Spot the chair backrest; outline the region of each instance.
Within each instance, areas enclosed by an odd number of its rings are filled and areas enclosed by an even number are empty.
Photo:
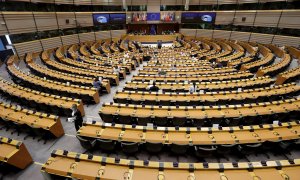
[[[93,145],[90,140],[84,138],[79,136],[76,136],[80,143],[82,147],[86,148],[84,149],[89,149],[93,148]]]
[[[139,148],[139,144],[136,142],[121,142],[122,151],[125,153],[130,154],[132,154],[138,152]]]
[[[97,146],[99,146],[102,150],[111,151],[115,149],[116,142],[112,140],[98,139],[97,140]]]
[[[160,152],[163,148],[163,144],[161,143],[154,143],[146,142],[145,145],[146,150],[151,153],[156,153]]]
[[[183,145],[175,144],[171,144],[170,148],[171,146],[171,151],[176,154],[185,154],[188,148],[188,145]]]
[[[160,126],[164,126],[168,124],[168,119],[165,117],[155,117],[155,120],[154,121],[156,125]]]

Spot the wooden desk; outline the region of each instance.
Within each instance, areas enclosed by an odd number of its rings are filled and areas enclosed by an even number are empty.
[[[187,74],[181,75],[174,74],[168,75],[133,75],[132,80],[133,81],[146,81],[171,82],[177,82],[190,81],[194,82],[209,81],[217,81],[236,80],[236,79],[240,80],[253,77],[253,74],[249,72],[245,71],[238,71],[236,72],[220,74],[206,74],[196,75],[198,74],[192,75],[185,75]]]
[[[261,86],[261,87],[268,86],[276,81],[267,76],[263,77],[254,78],[239,80],[226,81],[222,81],[206,82],[196,83],[197,87],[197,89],[208,91],[218,91],[226,89],[250,88]],[[161,89],[165,91],[172,92],[188,92],[191,85],[192,84],[187,83],[161,82],[157,82],[156,85],[157,86]],[[123,89],[127,90],[131,90],[148,91],[147,88],[151,84],[148,82],[128,81]]]
[[[61,72],[46,68],[37,64],[33,61],[29,59],[25,58],[27,59],[26,62],[31,71],[32,71],[39,76],[48,77],[46,78],[58,81],[62,81],[66,83],[68,82],[72,84],[76,84],[76,85],[92,87],[93,85],[94,78],[90,77],[82,76],[66,73]],[[105,92],[110,93],[111,89],[110,84],[108,80],[103,80],[102,87],[107,91]]]
[[[47,107],[55,106],[66,111],[70,111],[71,108],[73,104],[76,104],[79,111],[81,112],[82,116],[84,116],[84,110],[82,101],[78,99],[75,99],[58,96],[52,95],[45,93],[37,91],[33,91],[33,90],[22,87],[13,83],[11,83],[3,79],[0,79],[0,89],[5,92],[11,95],[16,97],[25,99],[28,101],[30,100],[36,102],[37,104],[44,105],[49,106]]]
[[[16,140],[8,139],[10,138],[2,137],[0,135],[0,161],[16,167],[20,169],[24,169],[28,166],[33,162],[32,158],[28,151],[26,147],[23,143]]]
[[[287,99],[278,101],[266,102],[255,104],[255,103],[235,105],[223,106],[195,106],[191,107],[179,106],[167,106],[145,105],[120,104],[112,103],[104,103],[102,107],[100,108],[99,113],[100,116],[104,122],[111,122],[112,120],[110,116],[118,116],[140,118],[139,114],[143,114],[142,118],[143,117],[147,117],[155,119],[160,117],[164,118],[173,119],[182,119],[182,117],[186,117],[186,119],[190,119],[195,121],[204,122],[204,120],[215,119],[231,118],[244,117],[251,117],[259,115],[270,115],[276,113],[287,113],[295,111],[299,111],[300,107],[300,98],[295,98],[291,99]]]
[[[233,68],[230,68],[226,67],[224,68],[206,69],[189,69],[191,70],[181,69],[176,70],[168,69],[164,70],[165,73],[166,71],[166,75],[201,75],[214,74],[229,73],[236,72],[237,70]],[[143,66],[143,70],[139,70],[138,73],[140,75],[154,75],[158,74],[159,71],[156,69],[145,69]]]
[[[284,70],[289,66],[292,60],[291,56],[289,54],[285,54],[285,53],[281,56],[283,56],[281,61],[275,64],[273,64],[269,66],[263,67],[258,70],[256,74],[257,77],[265,75],[269,75],[271,76],[275,75]]]
[[[1,118],[12,122],[21,125],[25,124],[30,127],[35,128],[40,128],[46,130],[44,131],[48,131],[56,137],[60,137],[64,134],[64,130],[61,123],[60,118],[57,116],[43,113],[39,112],[35,112],[31,110],[21,108],[17,106],[1,103],[0,106],[0,116]]]
[[[14,77],[26,82],[27,84],[35,86],[43,87],[43,88],[62,93],[69,94],[69,96],[77,97],[83,99],[87,104],[87,98],[89,103],[93,102],[95,103],[99,103],[100,101],[99,93],[98,93],[97,89],[93,88],[85,88],[77,86],[71,85],[67,85],[66,83],[62,83],[40,78],[40,77],[32,75],[33,74],[27,74],[22,71],[18,69],[17,69],[15,65],[11,65],[7,66],[7,68],[11,75],[15,76]]]
[[[297,94],[300,90],[300,86],[298,86],[294,83],[289,84],[284,84],[284,85],[262,88],[258,88],[245,90],[239,91],[241,92],[235,91],[211,92],[183,93],[185,92],[179,93],[167,92],[161,93],[163,92],[155,92],[133,91],[128,91],[124,90],[120,91],[117,91],[114,97],[114,101],[118,103],[125,103],[125,102],[133,104],[138,104],[148,102],[152,102],[152,104],[156,104],[162,102],[165,104],[169,101],[169,104],[174,103],[178,105],[182,104],[186,102],[190,105],[195,105],[204,102],[225,102],[229,104],[229,101],[240,101],[251,100],[255,100],[261,97],[267,97],[284,95],[289,94]]]
[[[281,126],[273,124],[268,125],[268,124],[260,126],[256,125],[252,126],[234,127],[223,127],[222,129],[205,127],[201,128],[189,127],[188,128],[184,127],[177,128],[173,127],[156,127],[158,128],[143,126],[134,126],[130,125],[116,124],[97,122],[89,122],[84,124],[77,133],[80,136],[96,139],[100,139],[113,140],[119,142],[137,142],[141,144],[148,142],[153,143],[159,143],[167,145],[172,143],[177,144],[194,146],[199,145],[209,145],[232,144],[241,144],[262,143],[266,141],[277,142],[277,141],[298,139],[300,127],[298,120],[297,122],[286,123],[282,123]]]
[[[260,60],[259,60],[252,62],[244,64],[241,66],[241,70],[250,70],[258,68],[262,66],[267,66],[274,62],[275,58],[275,56],[271,53],[269,53],[265,56]]]
[[[226,179],[239,180],[241,176],[244,179],[252,179],[256,178],[261,179],[266,179],[270,178],[275,179],[280,179],[283,175],[292,179],[297,179],[299,175],[300,165],[300,159],[295,159],[291,161],[286,160],[272,161],[267,161],[265,166],[262,162],[238,162],[235,167],[233,163],[179,163],[165,162],[145,161],[137,160],[117,159],[109,157],[95,156],[89,156],[86,154],[82,154],[60,150],[55,150],[42,168],[42,172],[45,177],[51,179],[51,174],[76,179],[124,179],[139,180],[147,177],[147,179],[170,179],[174,180],[191,179]]]
[[[286,71],[284,72],[279,74],[277,77],[275,84],[282,84],[286,82],[287,81],[289,81],[300,76],[300,65],[299,67],[291,69],[292,70]]]

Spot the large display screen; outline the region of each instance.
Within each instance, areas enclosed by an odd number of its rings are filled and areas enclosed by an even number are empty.
[[[160,13],[147,13],[147,21],[160,21]]]
[[[214,12],[183,12],[181,16],[181,22],[184,23],[212,23],[214,22],[216,17],[216,13]]]
[[[93,21],[94,25],[97,25],[109,23],[109,14],[93,14]]]
[[[161,15],[161,21],[168,22],[176,21],[175,20],[175,12],[162,12]]]
[[[110,23],[113,24],[125,24],[126,22],[126,15],[125,13],[122,13],[118,14],[110,14]]]
[[[138,22],[147,21],[147,13],[145,12],[136,12],[132,14],[132,21],[134,22]]]

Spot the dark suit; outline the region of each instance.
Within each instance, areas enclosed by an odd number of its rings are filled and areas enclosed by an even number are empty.
[[[73,117],[75,117],[74,124],[75,122],[75,127],[76,131],[78,131],[82,125],[83,121],[83,119],[81,115],[80,111],[77,110],[74,115]]]

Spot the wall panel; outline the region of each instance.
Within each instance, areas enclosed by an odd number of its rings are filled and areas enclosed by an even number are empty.
[[[218,30],[214,30],[213,33],[213,38],[215,38],[228,39],[230,36],[231,31]]]
[[[49,30],[58,29],[56,18],[55,12],[34,12],[34,16],[36,21],[37,29],[40,31],[44,31]]]
[[[97,41],[98,40],[105,39],[110,39],[111,38],[111,34],[110,33],[112,32],[108,31],[97,31],[99,32],[95,32],[96,36]]]
[[[234,23],[232,24],[236,25],[247,26],[252,26],[255,18],[255,11],[237,11],[235,16]]]
[[[126,30],[111,30],[111,37],[114,38],[120,38],[124,35],[126,34]]]
[[[11,35],[12,34],[19,34],[23,33],[34,32],[36,31],[36,27],[34,22],[33,15],[31,12],[2,12],[6,22],[7,27]]]
[[[39,40],[35,40],[37,41],[32,41],[21,43],[14,44],[14,47],[17,53],[20,57],[25,55],[26,53],[31,52],[39,52],[43,50],[41,44]]]
[[[79,43],[78,35],[76,34],[72,35],[62,36],[62,39],[63,45],[68,45],[75,44]]]
[[[298,47],[300,46],[300,37],[296,37],[286,36],[275,35],[273,42],[273,44],[276,44],[280,46],[286,45]]]
[[[79,36],[80,42],[85,42],[90,41],[94,42],[95,40],[95,36],[94,32],[91,32],[87,33],[80,33]]]
[[[132,0],[131,5],[146,5],[147,4],[147,0]]]
[[[202,29],[198,29],[196,35],[196,37],[205,37],[212,38],[213,32],[213,30]]]
[[[53,37],[55,38],[51,38],[43,39],[41,40],[44,50],[56,48],[62,46],[61,39],[60,37]]]
[[[276,27],[278,22],[281,11],[277,10],[275,11],[258,11],[257,14],[255,21],[255,22],[254,26],[271,27]]]
[[[77,25],[83,27],[88,27],[93,26],[93,24],[92,13],[90,12],[76,12]]]
[[[191,36],[195,37],[196,35],[196,31],[198,30],[194,29],[180,29],[180,33],[184,35],[185,36]]]
[[[0,15],[0,35],[8,34],[5,22],[3,18],[2,19],[2,15]]]
[[[291,28],[300,29],[300,11],[298,10],[288,10],[283,12],[280,20],[279,27],[284,28]]]
[[[68,28],[72,28],[76,27],[75,16],[76,15],[72,12],[57,12],[57,16],[59,27],[59,28],[64,29]]]
[[[229,24],[233,22],[234,16],[234,11],[218,11],[217,14],[215,22],[215,24]]]
[[[249,37],[251,33],[249,32],[244,32],[232,31],[231,38],[229,39],[233,40],[244,41],[248,41],[249,39]]]
[[[256,42],[260,43],[267,44],[271,43],[273,36],[272,34],[266,34],[256,33],[252,33],[251,36],[250,41],[252,42]]]

